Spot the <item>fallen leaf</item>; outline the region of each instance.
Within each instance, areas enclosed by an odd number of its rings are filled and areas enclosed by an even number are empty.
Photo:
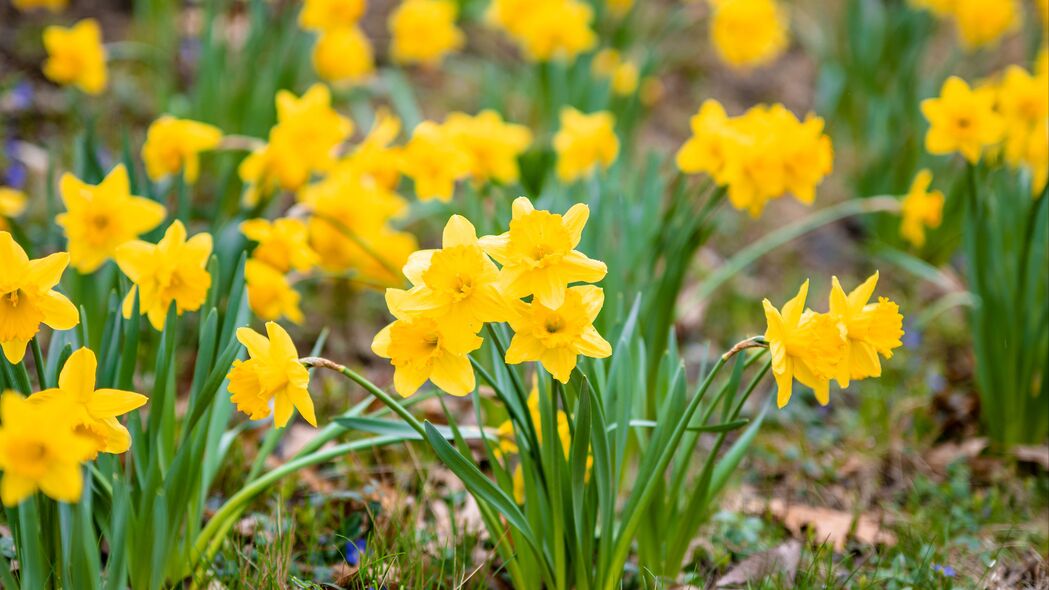
[[[803,537],[805,529],[810,529],[814,532],[816,543],[829,542],[837,552],[843,551],[850,534],[859,542],[869,545],[895,545],[897,539],[891,531],[883,530],[878,519],[866,514],[861,514],[854,518],[852,514],[829,508],[793,504],[789,505],[781,499],[772,499],[768,505],[768,510],[775,517],[796,537]]]
[[[1027,446],[1022,445],[1013,448],[1013,452],[1017,459],[1023,462],[1038,464],[1044,470],[1049,471],[1049,446],[1044,445],[1040,446],[1035,445]]]
[[[791,540],[772,549],[752,555],[740,562],[715,582],[715,588],[727,588],[747,585],[780,574],[787,588],[792,588],[799,564],[802,544],[796,540]]]
[[[949,442],[938,445],[930,450],[925,456],[926,461],[933,469],[943,472],[951,464],[961,459],[969,460],[978,456],[988,445],[988,439],[982,438],[970,438],[959,443],[955,442]]]

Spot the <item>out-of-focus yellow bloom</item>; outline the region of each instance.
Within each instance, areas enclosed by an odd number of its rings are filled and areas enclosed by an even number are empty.
[[[126,452],[131,446],[131,438],[127,428],[116,418],[144,405],[149,399],[145,396],[137,393],[115,389],[95,389],[97,362],[94,352],[87,348],[80,348],[72,353],[60,372],[58,386],[31,395],[27,400],[35,404],[48,404],[59,402],[65,405],[68,417],[74,421],[75,431],[93,441],[94,451],[88,459],[94,459],[99,452],[117,454]]]
[[[387,225],[390,220],[403,214],[407,206],[403,199],[371,178],[362,176],[351,169],[340,168],[323,180],[308,186],[299,192],[298,199],[311,214],[308,225],[311,246],[319,256],[321,267],[330,272],[355,271],[364,279],[384,285],[400,285],[401,281],[398,271],[406,262],[409,254],[417,249],[416,239],[410,234],[393,230]]]
[[[391,144],[401,132],[401,120],[384,107],[377,110],[372,128],[367,135],[350,154],[341,160],[337,166],[341,170],[364,177],[370,178],[384,188],[392,191],[397,187],[400,177],[400,150]]]
[[[404,397],[410,396],[428,380],[441,390],[456,396],[468,395],[475,387],[475,377],[467,354],[478,349],[484,341],[480,337],[461,326],[424,317],[412,318],[404,313],[395,303],[388,298],[389,309],[397,319],[385,327],[374,337],[371,348],[376,355],[389,359],[394,367],[394,389]]]
[[[553,138],[553,144],[558,157],[556,167],[557,177],[567,183],[591,175],[598,166],[604,169],[609,168],[617,158],[619,150],[619,140],[615,133],[615,117],[608,111],[585,114],[571,107],[565,107],[560,114],[561,127]]]
[[[249,239],[258,243],[252,254],[253,258],[270,266],[283,274],[293,269],[303,273],[309,270],[318,263],[318,255],[309,247],[307,226],[302,220],[291,218],[281,218],[271,221],[259,218],[244,221],[240,225],[241,232]]]
[[[795,297],[782,306],[782,310],[777,310],[766,298],[763,302],[767,323],[765,337],[768,342],[772,359],[772,368],[778,388],[777,404],[781,409],[790,401],[794,379],[813,389],[818,402],[822,405],[829,403],[829,381],[834,375],[845,351],[845,328],[828,315],[804,309],[809,284],[806,279]]]
[[[926,99],[921,102],[921,110],[931,125],[925,137],[925,148],[930,154],[941,155],[958,151],[971,163],[976,163],[980,158],[983,149],[1000,141],[1005,127],[1001,117],[994,109],[995,99],[993,90],[986,88],[971,89],[965,81],[953,75],[945,81],[939,97]]]
[[[301,324],[304,318],[299,305],[300,295],[290,284],[286,276],[281,272],[260,260],[250,259],[245,264],[245,279],[249,304],[253,313],[260,319],[274,321],[284,317],[297,324]]]
[[[565,60],[572,61],[581,53],[588,51],[596,45],[597,37],[590,25],[593,18],[593,10],[589,5],[578,0],[493,0],[489,7],[486,17],[489,23],[502,29],[517,43],[528,58],[535,61]]]
[[[1027,149],[1023,159],[1030,170],[1032,177],[1031,184],[1032,196],[1037,197],[1044,191],[1049,183],[1049,120],[1045,119],[1036,125],[1029,137]]]
[[[641,82],[639,96],[642,104],[649,107],[654,105],[661,101],[665,94],[665,86],[660,78],[653,76],[646,76]]]
[[[416,196],[422,201],[436,199],[445,202],[450,201],[453,195],[456,181],[467,176],[471,169],[471,157],[454,142],[447,128],[431,121],[424,121],[414,128],[411,138],[401,151],[400,164],[402,173],[413,179]]]
[[[710,35],[720,58],[730,66],[741,69],[749,69],[770,63],[780,56],[788,46],[789,19],[784,8],[775,0],[711,0],[713,11],[710,23]]]
[[[273,321],[266,323],[266,337],[247,327],[237,328],[237,339],[248,351],[249,359],[245,361],[235,361],[228,375],[231,400],[239,410],[254,420],[263,419],[271,415],[271,402],[275,428],[283,428],[290,419],[294,407],[310,425],[317,427],[313,402],[308,393],[309,373],[300,362],[294,343],[286,331]]]
[[[529,198],[519,197],[512,203],[512,218],[507,233],[482,237],[479,243],[486,252],[502,265],[500,280],[505,296],[518,298],[534,295],[535,300],[551,309],[558,309],[563,305],[568,285],[574,282],[597,282],[604,278],[607,268],[604,263],[590,258],[574,249],[578,244],[589,214],[589,208],[581,203],[572,206],[563,216],[542,210],[535,210]]]
[[[105,89],[107,82],[106,53],[102,43],[101,30],[96,20],[89,18],[80,21],[72,27],[49,26],[44,30],[43,41],[48,57],[43,67],[44,75],[60,85],[74,85],[87,94],[98,95]]]
[[[142,155],[149,177],[154,181],[183,170],[186,181],[192,184],[197,180],[199,171],[199,152],[216,148],[222,140],[222,131],[217,127],[195,121],[177,118],[165,115],[153,122],[147,130],[147,138],[142,150]]]
[[[592,71],[596,76],[608,79],[613,93],[622,96],[633,94],[639,83],[639,71],[636,64],[628,60],[623,60],[618,51],[611,49],[603,49],[594,58],[592,65]]]
[[[120,269],[134,284],[123,302],[122,312],[125,318],[130,318],[134,308],[135,296],[138,291],[140,313],[146,315],[156,330],[163,330],[169,306],[175,302],[177,315],[181,315],[185,311],[195,311],[203,305],[212,279],[206,267],[212,248],[212,236],[207,233],[199,233],[188,239],[186,229],[177,219],[167,229],[162,239],[156,244],[136,240],[125,243],[117,249],[115,258]]]
[[[64,229],[67,238],[71,265],[80,272],[86,274],[96,270],[113,255],[118,247],[157,227],[164,219],[166,212],[164,206],[150,199],[131,195],[128,175],[124,164],[119,164],[97,185],[88,185],[69,173],[64,174],[60,181],[60,194],[67,211],[56,216],[55,223]]]
[[[458,51],[464,45],[465,37],[460,29],[456,25],[458,10],[456,4],[449,0],[404,0],[389,17],[388,26],[391,36],[391,56],[396,62],[404,64],[420,63],[430,65],[437,65],[449,54]]]
[[[0,231],[8,229],[7,220],[19,216],[25,211],[27,203],[27,196],[21,191],[10,187],[0,186]]]
[[[996,43],[1001,37],[1019,26],[1021,10],[1016,0],[996,0],[989,2],[985,0],[955,0],[951,12],[962,46],[971,51]]]
[[[547,307],[537,300],[531,303],[517,302],[515,311],[509,322],[515,333],[504,360],[511,365],[529,361],[538,361],[559,381],[567,383],[580,355],[596,358],[605,358],[611,355],[611,346],[594,328],[593,323],[604,303],[603,290],[591,284],[567,288],[562,305],[555,308]]]
[[[852,380],[881,376],[880,355],[888,359],[893,356],[893,349],[900,347],[904,333],[902,326],[903,319],[897,304],[884,297],[880,297],[877,303],[868,303],[880,275],[876,272],[862,284],[846,295],[837,278],[834,276],[829,301],[829,316],[846,330],[845,351],[833,374],[840,387],[846,388]]]
[[[80,499],[83,487],[81,465],[95,453],[93,441],[75,431],[75,424],[68,405],[56,402],[36,404],[31,403],[15,392],[7,391],[0,398],[0,469],[3,473],[0,483],[0,497],[5,506],[15,506],[38,490],[56,500],[73,503]]]
[[[900,235],[906,240],[918,248],[922,247],[925,242],[925,227],[938,228],[942,221],[942,211],[945,200],[944,195],[938,190],[929,190],[932,180],[932,173],[927,169],[921,169],[913,181],[909,191],[902,201],[901,206],[901,216]]]
[[[634,0],[605,0],[605,4],[608,9],[614,16],[621,17],[630,11],[634,4]]]
[[[1014,168],[1027,167],[1032,173],[1032,193],[1035,197],[1041,193],[1046,184],[1046,176],[1049,171],[1049,163],[1046,156],[1049,151],[1049,136],[1045,130],[1049,117],[1049,73],[1043,72],[1032,75],[1019,66],[1009,66],[997,87],[997,107],[1004,120],[1004,154],[1006,162]]]
[[[374,58],[371,44],[360,28],[355,25],[324,30],[317,41],[312,52],[312,64],[318,75],[324,79],[334,83],[358,83],[368,78],[374,71]]]
[[[729,200],[736,209],[745,209],[754,217],[760,215],[768,201],[790,193],[805,204],[811,204],[815,197],[815,189],[830,172],[833,166],[833,152],[830,140],[823,132],[824,120],[811,114],[802,121],[781,105],[757,105],[739,117],[728,117],[720,103],[708,99],[691,121],[692,136],[677,153],[676,161],[682,171],[688,173],[707,173],[717,184],[727,187]]]
[[[58,13],[65,9],[68,4],[68,0],[12,0],[12,5],[17,9],[21,11],[30,11],[39,8],[44,8],[53,13]]]
[[[28,342],[39,332],[40,324],[45,324],[56,330],[68,330],[80,322],[77,308],[63,295],[53,289],[58,283],[69,261],[67,253],[55,253],[41,259],[30,260],[23,249],[7,231],[0,231],[0,267],[3,271],[0,275],[0,345],[6,358],[14,365],[23,359]]]
[[[507,317],[507,304],[497,289],[499,270],[480,247],[474,226],[462,216],[452,215],[444,229],[442,250],[422,250],[412,254],[403,270],[412,285],[411,290],[391,289],[387,290],[387,301],[396,306],[404,315],[414,317],[424,316],[439,320],[447,325],[475,333],[480,329],[483,323],[502,321]]]
[[[532,140],[532,132],[525,126],[504,122],[501,116],[494,110],[485,110],[472,117],[464,113],[450,113],[443,125],[449,137],[469,158],[470,174],[475,181],[482,183],[492,180],[504,183],[516,182],[519,177],[518,157],[528,148]]]
[[[366,10],[366,0],[305,0],[303,7],[299,15],[299,26],[304,29],[324,31],[337,28],[350,27],[356,25]]]
[[[1042,77],[1049,76],[1049,38],[1043,42],[1036,58],[1033,70],[1037,76]]]
[[[332,110],[330,90],[324,84],[314,84],[300,98],[285,89],[276,94],[278,124],[270,130],[268,145],[255,151],[240,164],[239,173],[242,179],[251,186],[244,198],[253,205],[260,195],[277,186],[289,191],[297,190],[308,181],[312,172],[328,171],[334,164],[336,148],[353,132],[353,122]]]

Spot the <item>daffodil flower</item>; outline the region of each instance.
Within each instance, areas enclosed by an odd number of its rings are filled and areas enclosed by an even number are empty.
[[[237,329],[237,340],[247,348],[249,359],[245,361],[235,361],[228,375],[231,400],[241,412],[248,414],[251,419],[258,420],[273,415],[275,427],[283,428],[290,419],[293,409],[298,410],[305,420],[315,428],[317,424],[313,403],[308,391],[309,373],[300,362],[294,343],[282,327],[272,321],[266,323],[266,337],[247,327]]]

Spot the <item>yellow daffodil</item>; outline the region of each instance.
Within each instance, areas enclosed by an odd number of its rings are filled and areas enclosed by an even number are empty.
[[[63,175],[60,182],[60,194],[67,211],[56,216],[55,223],[64,228],[67,239],[71,266],[85,274],[93,272],[114,255],[118,247],[157,227],[164,219],[166,212],[161,204],[146,198],[131,195],[128,175],[124,164],[119,164],[97,185],[88,185],[69,173]]]
[[[565,107],[560,114],[560,128],[554,137],[553,144],[557,154],[556,172],[559,179],[566,183],[589,176],[599,167],[606,169],[611,166],[618,156],[619,148],[619,140],[615,133],[615,118],[610,112],[604,111],[588,114],[583,113],[571,107]]]
[[[394,61],[403,64],[420,63],[430,65],[437,65],[449,54],[457,51],[464,45],[465,36],[456,25],[458,10],[456,3],[449,0],[403,0],[389,17],[388,26],[391,36],[391,55]]]
[[[438,388],[452,395],[465,396],[475,389],[475,378],[468,355],[481,346],[483,340],[463,326],[424,317],[412,318],[403,314],[394,301],[388,299],[388,304],[396,320],[382,329],[374,338],[371,347],[373,352],[380,357],[389,359],[394,368],[394,388],[403,397],[410,396],[429,379]]]
[[[187,311],[195,311],[203,305],[212,279],[206,267],[212,248],[212,236],[207,233],[200,233],[187,240],[187,232],[182,223],[176,219],[167,229],[162,239],[156,245],[137,240],[126,243],[117,249],[116,262],[120,269],[134,284],[123,302],[123,314],[127,319],[131,316],[137,290],[141,314],[146,315],[155,329],[163,330],[169,307],[174,302],[178,316]]]
[[[12,5],[17,9],[21,11],[31,11],[39,8],[43,8],[53,13],[58,13],[65,9],[68,4],[68,0],[12,0]]]
[[[315,70],[322,79],[335,83],[359,83],[374,73],[374,57],[371,43],[358,26],[343,26],[343,27],[327,29],[319,37],[312,51],[312,63]]]
[[[1023,157],[1024,163],[1031,171],[1031,189],[1032,197],[1037,197],[1043,193],[1049,183],[1049,119],[1044,119],[1036,125],[1030,134],[1028,140],[1027,150]]]
[[[580,355],[595,358],[605,358],[611,355],[611,346],[594,328],[593,323],[604,303],[603,289],[590,285],[568,287],[561,305],[556,307],[548,307],[537,300],[530,303],[519,302],[509,322],[515,333],[506,354],[505,361],[510,364],[517,364],[528,361],[538,361],[559,381],[567,383]]]
[[[503,183],[517,182],[519,175],[518,157],[528,148],[532,140],[532,133],[526,126],[504,122],[498,112],[491,110],[485,110],[473,116],[462,113],[453,113],[448,116],[443,125],[449,137],[469,158],[469,172],[473,179],[480,183],[492,180]]]
[[[572,61],[580,54],[590,50],[596,45],[597,36],[591,27],[593,11],[589,4],[576,0],[493,0],[485,18],[492,24],[503,29],[517,43],[528,59],[535,61],[563,60]]]
[[[334,28],[351,27],[357,24],[364,13],[366,8],[366,0],[305,0],[299,16],[299,26],[304,29],[325,31]]]
[[[901,205],[901,216],[900,235],[906,240],[918,248],[922,247],[925,242],[925,227],[936,228],[941,224],[943,207],[945,199],[943,194],[938,190],[929,190],[932,180],[932,173],[927,169],[922,169],[916,176],[907,195],[903,199]]]
[[[0,230],[4,230],[8,229],[7,220],[19,216],[25,211],[28,199],[26,195],[21,191],[10,187],[0,186]]]
[[[479,244],[486,252],[502,265],[500,281],[504,286],[504,294],[515,299],[533,294],[536,301],[551,309],[560,309],[565,300],[567,287],[572,282],[598,282],[604,277],[608,269],[603,262],[594,260],[574,249],[578,244],[589,214],[589,207],[580,203],[573,206],[563,215],[537,210],[526,197],[519,197],[512,203],[512,216],[508,232],[498,235],[481,237]]]
[[[411,254],[403,271],[414,287],[409,290],[392,289],[387,291],[387,301],[394,302],[401,313],[395,315],[430,317],[472,333],[477,332],[485,322],[503,321],[507,314],[507,304],[497,289],[499,270],[480,247],[474,226],[463,217],[454,214],[445,226],[443,234],[443,248],[439,250],[422,250]]]
[[[713,11],[710,23],[710,35],[719,56],[726,63],[734,68],[747,69],[771,63],[784,52],[788,45],[788,19],[785,9],[775,0],[711,0]]]
[[[301,324],[304,319],[299,303],[300,295],[290,284],[287,278],[282,272],[259,260],[249,259],[245,266],[245,277],[248,300],[252,311],[259,319],[272,321],[284,317],[297,324]]]
[[[28,342],[38,333],[42,323],[56,330],[68,330],[79,323],[79,312],[70,300],[53,289],[58,283],[69,261],[67,253],[55,253],[44,258],[30,260],[23,249],[8,232],[0,231],[0,267],[3,271],[0,275],[0,345],[6,358],[12,363],[18,363],[23,359]]]
[[[245,361],[235,361],[228,375],[231,400],[241,412],[245,413],[253,420],[263,419],[273,414],[275,427],[283,428],[290,419],[294,407],[310,425],[317,427],[317,422],[313,403],[308,391],[309,373],[300,362],[294,343],[286,331],[273,321],[266,323],[266,337],[247,327],[237,329],[237,339],[248,351],[249,359]]]
[[[80,348],[72,353],[60,372],[58,387],[44,390],[29,397],[30,403],[47,404],[58,401],[66,405],[68,415],[74,422],[76,431],[94,442],[94,453],[88,458],[93,459],[99,452],[117,454],[126,452],[131,446],[131,437],[126,427],[118,421],[118,417],[142,406],[148,401],[147,397],[137,393],[115,389],[95,389],[97,362],[94,352],[87,348]]]
[[[735,148],[735,132],[722,105],[714,99],[705,100],[697,113],[691,117],[690,124],[692,135],[677,152],[676,161],[678,168],[683,172],[690,174],[704,173],[710,176],[721,185],[727,182],[724,172],[734,154],[728,153]]]
[[[81,465],[95,454],[94,441],[76,431],[72,412],[66,404],[57,402],[36,404],[31,403],[18,394],[8,390],[0,398],[0,469],[3,473],[0,483],[0,497],[5,506],[14,506],[39,490],[55,500],[71,503],[79,501],[83,488]]]
[[[845,351],[845,328],[837,323],[830,315],[817,313],[804,308],[809,284],[806,279],[795,297],[782,306],[782,310],[777,310],[767,299],[763,300],[767,324],[765,337],[768,342],[772,360],[772,370],[778,387],[777,404],[781,409],[789,402],[794,378],[813,390],[818,402],[822,405],[829,403],[829,381],[835,374]]]
[[[993,90],[981,88],[973,91],[963,79],[952,76],[945,81],[939,97],[926,99],[921,102],[921,110],[931,125],[925,136],[925,148],[930,154],[941,155],[959,151],[971,164],[979,161],[982,151],[1001,140],[1004,126],[1001,116],[994,110],[995,98]]]
[[[42,68],[46,77],[60,85],[74,85],[87,94],[97,95],[105,89],[107,82],[106,53],[103,46],[100,27],[96,20],[89,18],[80,21],[72,27],[49,26],[43,32],[43,42],[49,57]]]
[[[901,315],[897,304],[882,296],[876,303],[868,303],[876,286],[879,276],[877,272],[858,287],[846,295],[837,278],[833,276],[833,281],[829,304],[831,318],[846,330],[845,350],[835,370],[835,377],[841,387],[848,387],[849,381],[881,376],[879,354],[887,359],[893,356],[892,350],[902,345],[901,339],[904,334]]]
[[[1032,195],[1038,196],[1044,187],[1049,162],[1045,156],[1049,137],[1046,132],[1046,125],[1049,118],[1049,73],[1041,72],[1033,75],[1019,66],[1009,66],[997,87],[997,108],[1004,121],[1004,154],[1006,162],[1014,168],[1027,167],[1032,173]]]
[[[444,202],[450,201],[453,195],[456,181],[470,174],[471,161],[470,156],[455,144],[446,128],[431,121],[424,121],[414,128],[411,139],[404,147],[400,155],[401,171],[413,180],[417,197],[423,201],[434,199]]]
[[[401,132],[401,120],[386,108],[378,108],[372,128],[367,135],[348,156],[342,159],[336,167],[358,176],[369,178],[381,187],[390,191],[395,190],[400,179],[400,148],[391,145]]]
[[[1018,27],[1022,11],[1017,0],[954,0],[950,10],[950,15],[953,19],[963,46],[970,51],[996,43],[1002,36]]]
[[[253,258],[270,266],[283,274],[293,269],[305,273],[318,263],[318,256],[310,247],[308,242],[309,238],[307,226],[302,220],[294,218],[281,218],[271,221],[260,218],[245,221],[240,224],[240,230],[249,239],[258,243],[252,254]]]
[[[142,155],[149,177],[155,181],[183,170],[186,181],[191,184],[196,181],[199,173],[199,152],[215,149],[223,139],[221,130],[211,125],[165,115],[153,122],[147,130],[147,137],[142,150]]]
[[[631,61],[622,59],[618,51],[611,49],[605,49],[597,53],[592,63],[592,71],[598,77],[607,79],[614,94],[622,96],[631,95],[638,88],[639,80],[639,71],[636,65]]]

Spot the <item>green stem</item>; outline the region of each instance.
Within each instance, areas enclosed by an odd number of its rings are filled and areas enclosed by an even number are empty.
[[[37,335],[31,339],[31,344],[38,381],[38,384],[41,390],[46,389],[49,387],[44,364],[44,359]]]

